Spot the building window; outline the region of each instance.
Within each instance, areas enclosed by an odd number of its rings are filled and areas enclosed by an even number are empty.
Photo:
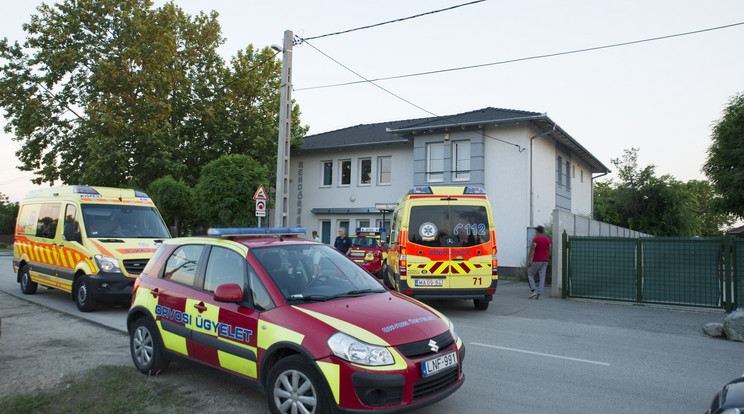
[[[350,185],[351,181],[351,160],[341,160],[340,163],[341,176],[341,180],[340,185],[345,186]]]
[[[360,159],[359,162],[360,179],[359,184],[362,185],[371,185],[372,163],[372,159]]]
[[[387,156],[385,157],[378,157],[378,184],[391,184],[391,157]]]
[[[360,228],[370,227],[370,220],[366,219],[368,220],[358,220],[357,223],[357,227]]]
[[[443,182],[444,160],[444,148],[443,143],[430,143],[426,145],[426,164],[427,182]]]
[[[563,158],[560,156],[557,157],[556,168],[556,182],[558,186],[563,186]]]
[[[332,186],[333,161],[322,161],[322,186]]]
[[[331,222],[329,221],[321,221],[321,241],[326,244],[330,244],[331,240]]]
[[[470,163],[471,159],[470,154],[470,141],[455,141],[452,143],[453,149],[453,155],[452,159],[453,163],[453,169],[454,175],[453,180],[458,181],[465,181],[470,180]]]
[[[565,166],[565,182],[566,188],[570,190],[571,185],[570,184],[570,171],[571,166],[569,161],[566,161]]]
[[[572,178],[576,179],[574,178],[576,178],[575,169],[575,165],[573,165],[572,168]]]
[[[349,232],[349,220],[341,220],[337,222],[339,223],[338,227],[344,229],[347,236],[348,236],[352,233]]]
[[[584,177],[583,170],[580,170],[580,182],[583,183],[584,181]]]

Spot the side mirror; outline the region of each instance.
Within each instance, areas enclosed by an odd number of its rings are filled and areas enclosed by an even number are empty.
[[[170,226],[169,229],[170,234],[172,238],[174,238],[178,237],[177,230],[176,226]]]
[[[80,232],[75,232],[74,229],[75,226],[74,223],[68,223],[64,225],[63,232],[63,236],[64,240],[69,241],[75,241],[82,244],[82,238]]]
[[[237,284],[225,284],[218,286],[214,293],[214,300],[222,302],[242,302],[244,299],[242,288]]]

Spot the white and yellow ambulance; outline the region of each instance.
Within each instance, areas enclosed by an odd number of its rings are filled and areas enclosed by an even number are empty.
[[[491,207],[484,190],[479,187],[441,187],[421,186],[412,188],[399,202],[393,214],[390,243],[384,279],[387,286],[409,296],[420,299],[472,299],[477,310],[486,310],[495,292],[498,279],[497,272],[496,245]]]
[[[13,266],[23,293],[32,295],[40,285],[70,292],[78,308],[85,312],[93,310],[98,301],[130,301],[133,283],[163,240],[171,237],[153,202],[145,193],[129,189],[83,186],[62,186],[34,190],[21,202],[15,229]]]

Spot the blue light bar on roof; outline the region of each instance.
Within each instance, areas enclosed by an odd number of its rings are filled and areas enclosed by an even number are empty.
[[[89,186],[74,186],[74,190],[73,188],[74,193],[81,194],[90,194],[97,195],[100,193],[93,188]]]
[[[486,194],[484,188],[475,186],[466,186],[464,190],[463,194]]]
[[[409,194],[433,194],[432,190],[430,186],[417,186],[410,189]]]
[[[224,237],[249,236],[275,235],[282,236],[287,236],[291,235],[294,236],[306,233],[305,229],[300,227],[275,227],[271,228],[267,227],[265,228],[211,228],[207,231],[209,236]]]

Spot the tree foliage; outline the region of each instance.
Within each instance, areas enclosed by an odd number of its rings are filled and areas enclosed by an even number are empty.
[[[24,27],[27,37],[23,44],[0,40],[0,104],[5,110],[6,128],[21,145],[18,155],[24,171],[35,171],[37,183],[59,181],[70,184],[79,183],[147,188],[152,180],[168,175],[194,186],[203,166],[225,154],[241,153],[251,155],[270,170],[276,161],[281,65],[271,48],[255,49],[251,44],[226,64],[216,50],[224,42],[216,12],[191,16],[171,1],[155,9],[150,0],[67,0],[53,5],[42,4]],[[299,124],[299,106],[293,105],[292,142],[299,145],[307,129]]]
[[[713,142],[708,150],[708,157],[703,167],[703,171],[711,182],[717,194],[722,196],[714,200],[714,205],[718,211],[734,215],[740,219],[744,219],[744,93],[740,93],[732,98],[724,111],[724,115],[714,126],[712,136]]]
[[[170,176],[166,176],[157,179],[148,186],[148,194],[152,199],[166,222],[176,227],[176,234],[181,234],[182,218],[191,216],[191,211],[193,206],[192,193],[191,187],[186,184],[183,180],[176,180]]]
[[[8,196],[0,192],[0,234],[14,234],[16,221],[19,209],[19,204],[16,202],[10,202]]]
[[[211,162],[204,167],[195,190],[194,201],[199,210],[199,216],[213,227],[251,226],[258,224],[255,215],[255,204],[252,198],[256,189],[262,183],[266,182],[269,175],[267,168],[248,155],[233,154],[223,156]]]
[[[723,227],[731,224],[731,218],[724,214],[717,214],[711,211],[711,204],[715,198],[712,188],[706,181],[693,180],[687,183],[682,182],[669,175],[657,176],[654,165],[639,168],[637,161],[638,149],[625,150],[622,157],[611,161],[617,170],[619,182],[606,181],[596,183],[594,189],[595,219],[657,236],[671,236],[720,235]]]

